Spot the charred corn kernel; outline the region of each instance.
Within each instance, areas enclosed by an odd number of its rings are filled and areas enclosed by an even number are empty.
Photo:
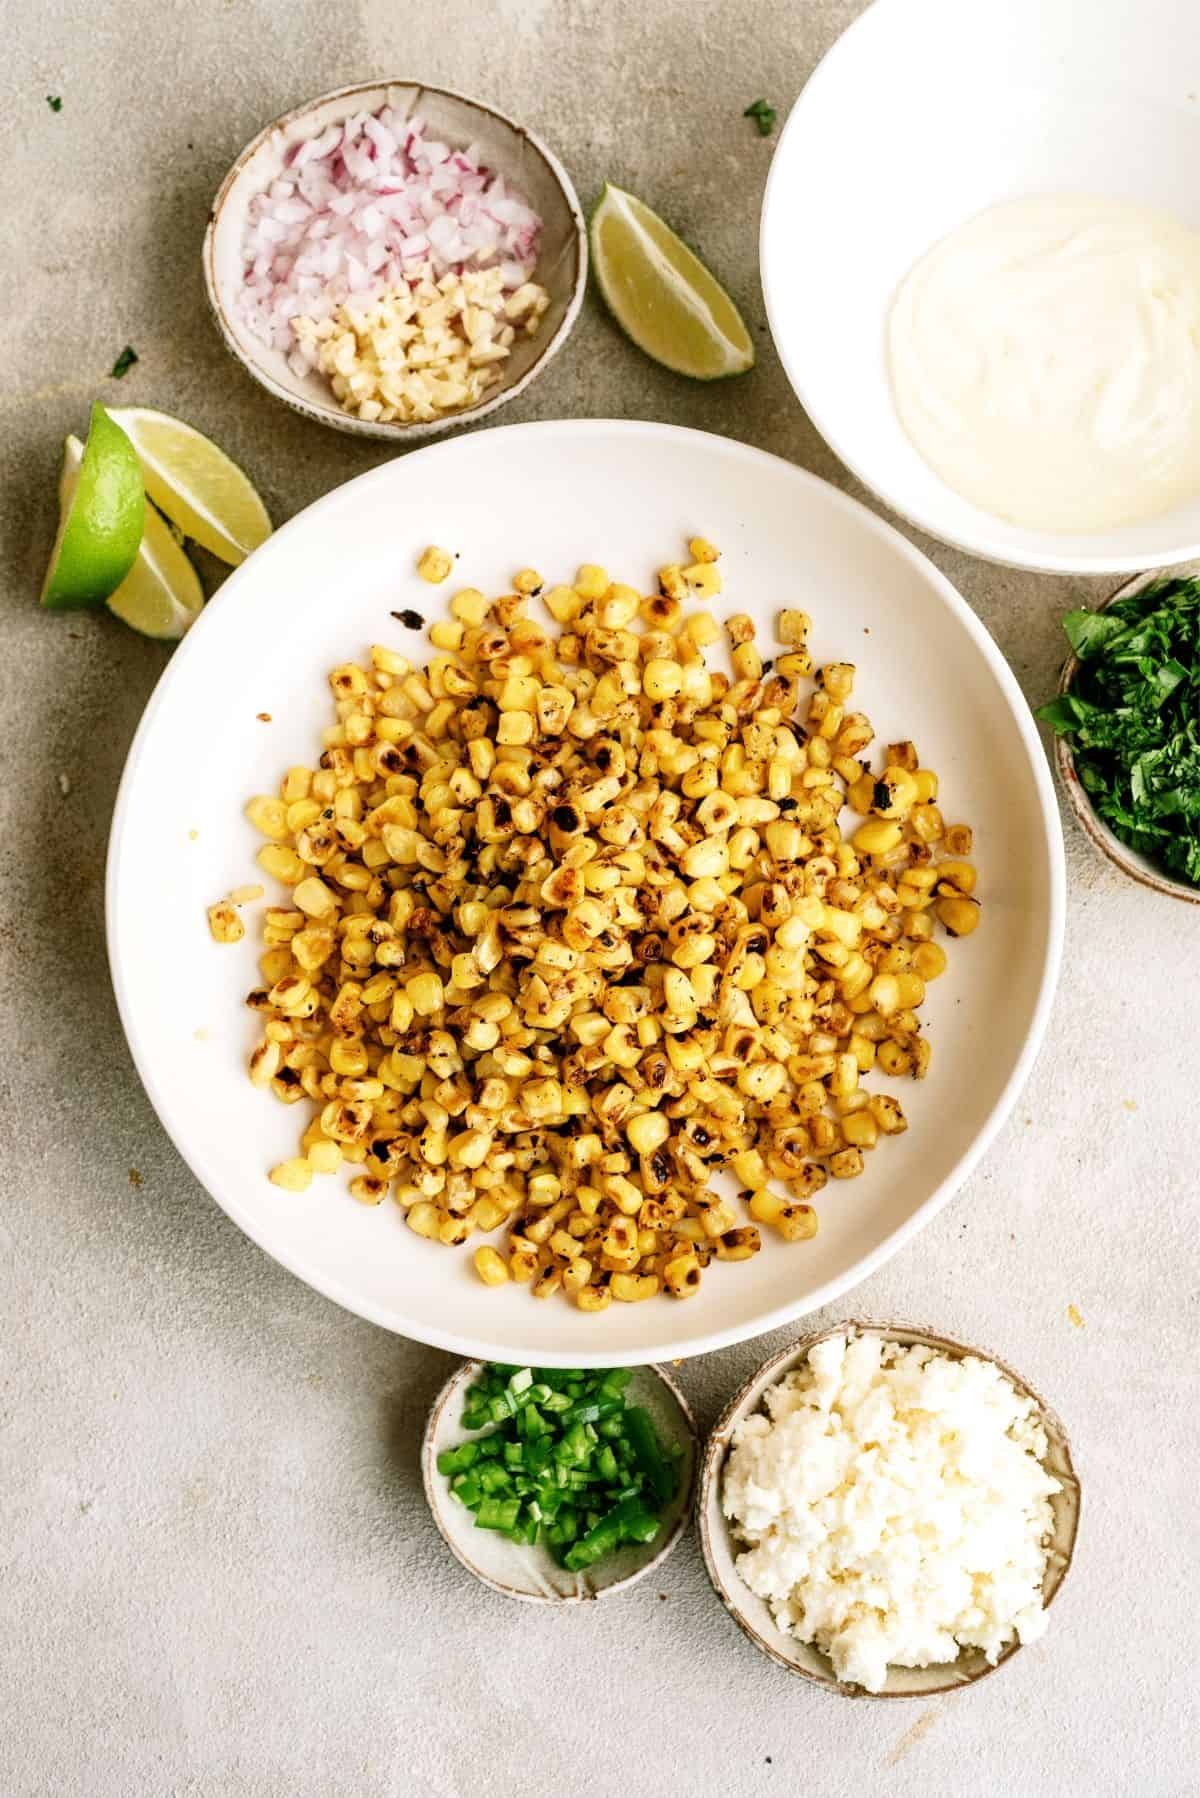
[[[795,609],[783,609],[779,614],[777,622],[777,634],[780,642],[787,645],[805,645],[811,626],[811,619],[805,612]]]
[[[898,766],[888,766],[874,785],[872,809],[879,817],[898,822],[906,818],[919,797],[916,778],[912,773]]]
[[[594,1284],[587,1284],[576,1294],[575,1301],[579,1309],[589,1312],[598,1312],[607,1309],[613,1296],[610,1286],[601,1286]]]
[[[797,1201],[785,1204],[774,1222],[779,1234],[788,1242],[811,1240],[816,1234],[818,1229],[818,1215],[812,1207],[805,1202]]]
[[[452,1139],[449,1145],[448,1158],[452,1166],[471,1169],[482,1166],[495,1140],[493,1133],[480,1130],[468,1130]]]
[[[585,600],[599,600],[607,591],[610,583],[607,571],[599,565],[585,563],[578,568],[573,585],[577,594]]]
[[[449,608],[453,617],[467,627],[477,628],[482,625],[489,609],[489,602],[480,590],[473,588],[464,588],[453,595],[449,603]]]
[[[876,1064],[880,1071],[890,1077],[901,1077],[911,1072],[912,1066],[912,1058],[904,1048],[892,1039],[887,1039],[879,1045]]]
[[[716,562],[719,558],[720,552],[718,548],[708,540],[699,536],[689,539],[688,548],[694,562],[703,564]]]
[[[919,974],[910,969],[898,972],[896,977],[899,996],[899,1003],[902,1008],[909,1009],[921,1006],[925,997],[925,982]]]
[[[387,1181],[369,1175],[361,1175],[350,1181],[349,1189],[351,1194],[358,1202],[368,1206],[374,1206],[381,1203],[387,1192]]]
[[[636,1115],[627,1122],[626,1133],[631,1146],[638,1155],[650,1156],[667,1141],[670,1135],[670,1122],[660,1111],[648,1111]]]
[[[937,800],[938,794],[938,777],[934,771],[918,768],[912,771],[916,788],[917,803],[929,803]]]
[[[937,865],[936,870],[938,892],[947,886],[955,890],[952,896],[973,894],[978,876],[973,865],[960,861],[945,861]]]
[[[683,684],[683,670],[678,661],[656,657],[645,664],[642,677],[643,691],[650,700],[662,700],[674,697],[681,692]]]
[[[245,809],[246,815],[252,825],[262,834],[275,841],[282,841],[288,834],[287,807],[281,799],[259,795],[248,802]]]
[[[328,1054],[329,1064],[332,1071],[340,1075],[351,1077],[357,1077],[366,1073],[369,1064],[365,1046],[360,1040],[336,1040],[331,1044]]]
[[[306,1158],[296,1157],[278,1164],[270,1170],[269,1177],[272,1183],[289,1192],[302,1192],[310,1186],[313,1175],[312,1167]]]
[[[935,906],[936,915],[949,934],[955,937],[963,937],[971,934],[979,926],[980,906],[975,900],[963,897],[945,897],[938,900]]]
[[[841,1121],[842,1133],[848,1146],[863,1149],[873,1148],[877,1141],[879,1132],[877,1122],[869,1109],[869,1099],[861,1108],[844,1116]]]
[[[505,1284],[509,1280],[510,1274],[509,1268],[502,1257],[495,1248],[489,1245],[483,1245],[474,1252],[473,1264],[477,1273],[485,1285],[494,1286]]]
[[[721,1236],[733,1228],[736,1223],[736,1212],[730,1200],[708,1193],[693,1200],[705,1235],[714,1239]]]
[[[748,1207],[751,1216],[756,1222],[774,1226],[787,1206],[787,1202],[779,1195],[769,1189],[763,1188],[750,1192]]]
[[[879,819],[868,819],[855,832],[851,841],[856,852],[861,855],[882,856],[895,849],[902,839],[902,829],[900,823]]]
[[[415,1233],[430,1240],[437,1240],[441,1217],[437,1206],[429,1200],[421,1200],[411,1205],[406,1212],[406,1222]]]
[[[955,825],[946,827],[943,843],[947,853],[954,857],[964,857],[972,854],[973,844],[973,833],[968,825]]]
[[[643,1275],[616,1273],[612,1278],[609,1289],[614,1300],[629,1303],[640,1302],[653,1297],[661,1290],[661,1282],[657,1276],[648,1274]]]
[[[715,597],[722,592],[722,581],[720,573],[715,564],[697,561],[683,569],[683,577],[691,594],[698,599],[707,599]]]
[[[268,1039],[259,1044],[251,1055],[249,1065],[249,1074],[252,1083],[265,1088],[277,1074],[282,1063],[282,1051],[278,1042]]]
[[[416,570],[421,579],[431,584],[439,584],[447,578],[452,571],[453,559],[447,551],[434,546],[429,546],[423,551],[416,565]]]
[[[926,982],[938,978],[945,972],[948,962],[945,950],[939,944],[932,942],[922,942],[913,950],[912,965],[913,972]]]
[[[305,865],[295,851],[278,844],[266,844],[258,853],[256,859],[262,869],[283,884],[293,886],[304,879],[307,872]]]
[[[569,1297],[577,1298],[589,1284],[592,1276],[593,1264],[586,1256],[574,1255],[569,1261],[563,1272],[563,1288]]]
[[[899,1103],[889,1095],[872,1095],[869,1109],[881,1133],[888,1135],[898,1134],[907,1130],[907,1121]]]
[[[443,983],[439,977],[431,972],[416,974],[405,983],[405,990],[416,1014],[429,1017],[441,1009],[444,999]]]
[[[935,804],[917,803],[911,811],[909,822],[914,838],[920,843],[931,845],[940,841],[944,833],[944,825],[941,812]]]
[[[436,648],[447,651],[456,651],[461,648],[464,635],[464,626],[460,621],[452,620],[437,620],[429,629],[430,640]]]
[[[582,604],[580,596],[573,588],[557,584],[543,595],[543,602],[554,620],[559,624],[566,625],[572,621],[579,615]]]
[[[686,636],[698,647],[702,649],[718,642],[722,634],[720,626],[709,612],[702,610],[690,614],[684,621],[683,629]],[[687,593],[687,584],[684,579],[682,569],[677,571],[682,590],[676,597],[685,597]]]
[[[759,1232],[754,1226],[743,1226],[728,1231],[715,1241],[715,1252],[718,1259],[725,1261],[742,1261],[750,1258],[761,1249],[761,1237]]]
[[[899,983],[895,975],[883,974],[877,976],[867,989],[867,996],[871,1004],[881,1017],[888,1017],[899,1008],[901,1003]]]
[[[314,1173],[329,1174],[335,1173],[343,1159],[341,1145],[326,1138],[313,1142],[307,1151],[307,1158]]]
[[[225,944],[239,942],[245,935],[245,926],[236,909],[230,902],[222,901],[209,907],[207,913],[210,932],[216,942]]]
[[[853,665],[848,663],[829,663],[822,669],[819,678],[824,689],[836,702],[843,703],[850,697],[854,687],[855,669]]]
[[[229,902],[235,905],[241,905],[254,902],[264,896],[265,890],[261,884],[252,883],[233,888],[229,896]],[[298,928],[301,920],[297,920],[294,927]]]
[[[763,1187],[766,1179],[766,1167],[762,1155],[757,1149],[738,1152],[730,1158],[730,1168],[735,1178],[745,1187],[752,1190]]]
[[[693,1250],[673,1256],[663,1265],[663,1282],[668,1292],[675,1298],[686,1298],[697,1294],[701,1283],[702,1271],[698,1257]]]

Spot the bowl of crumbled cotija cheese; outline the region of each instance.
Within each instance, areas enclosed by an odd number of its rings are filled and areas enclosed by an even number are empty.
[[[577,195],[562,165],[534,135],[483,102],[410,80],[357,85],[325,96],[272,122],[242,151],[217,195],[204,245],[204,273],[210,304],[227,346],[262,386],[304,414],[351,433],[419,439],[491,412],[528,386],[564,342],[579,311],[587,274],[586,234]]]
[[[1045,1633],[1048,1609],[1070,1565],[1079,1520],[1080,1492],[1065,1432],[1056,1417],[1018,1376],[985,1354],[942,1337],[904,1327],[850,1323],[806,1339],[765,1364],[729,1406],[708,1444],[699,1503],[700,1534],[710,1576],[725,1605],[753,1642],[792,1671],[845,1696],[929,1696],[971,1684]]]

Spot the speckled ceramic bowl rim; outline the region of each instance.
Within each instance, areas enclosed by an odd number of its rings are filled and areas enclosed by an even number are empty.
[[[433,1482],[435,1467],[434,1444],[445,1406],[466,1381],[475,1377],[485,1364],[480,1359],[464,1362],[446,1381],[431,1406],[422,1441],[421,1456],[422,1480],[429,1511],[444,1542],[459,1563],[475,1578],[507,1598],[535,1604],[557,1605],[595,1602],[626,1589],[663,1564],[681,1540],[695,1508],[700,1475],[701,1447],[693,1415],[681,1388],[668,1371],[660,1364],[645,1364],[670,1392],[690,1432],[692,1449],[689,1491],[669,1532],[649,1559],[621,1578],[596,1589],[588,1588],[565,1594],[535,1593],[511,1586],[475,1566],[443,1526]]]
[[[1067,739],[1056,734],[1054,741],[1055,760],[1062,786],[1075,817],[1091,843],[1119,870],[1151,891],[1194,905],[1200,905],[1200,889],[1175,880],[1125,845],[1098,817],[1076,770],[1073,751]],[[1152,586],[1158,586],[1175,579],[1200,575],[1200,560],[1193,560],[1172,568],[1151,570],[1134,577],[1106,599],[1098,609],[1102,611],[1119,601]],[[1081,664],[1073,653],[1063,665],[1057,689],[1059,695],[1067,694],[1074,682]]]
[[[263,388],[299,414],[346,433],[394,441],[417,442],[486,417],[527,389],[563,346],[575,324],[582,304],[588,277],[587,231],[576,189],[561,162],[537,135],[488,103],[452,89],[406,77],[385,77],[353,84],[325,93],[268,122],[240,152],[224,179],[213,202],[203,242],[202,260],[206,297],[227,350]],[[419,96],[436,95],[474,109],[513,130],[542,159],[561,192],[575,228],[576,268],[574,283],[562,319],[525,372],[478,405],[434,420],[412,423],[369,421],[355,417],[332,402],[327,406],[306,400],[277,380],[238,340],[220,293],[216,275],[214,246],[218,221],[231,192],[247,163],[275,131],[288,131],[322,107],[395,87],[416,87]],[[356,109],[352,104],[345,105],[347,114]]]
[[[717,1487],[730,1445],[733,1428],[756,1386],[764,1390],[790,1364],[817,1344],[834,1335],[853,1330],[894,1338],[912,1338],[953,1355],[972,1355],[991,1362],[1037,1405],[1046,1430],[1060,1451],[1074,1489],[1070,1536],[1056,1582],[1043,1601],[1047,1610],[1061,1589],[1071,1569],[1082,1509],[1082,1490],[1065,1428],[1056,1413],[1021,1375],[992,1353],[916,1325],[849,1318],[794,1341],[759,1366],[731,1400],[711,1433],[705,1448],[695,1499],[698,1530],[704,1560],[712,1585],[731,1616],[755,1646],[790,1673],[826,1691],[843,1697],[895,1700],[927,1699],[967,1689],[1006,1664],[1022,1647],[1018,1641],[1008,1646],[993,1665],[986,1664],[965,1678],[921,1690],[872,1693],[859,1685],[840,1681],[831,1672],[826,1677],[793,1664],[760,1634],[741,1608],[736,1593],[726,1589],[716,1563],[709,1520],[709,1503],[720,1495]]]

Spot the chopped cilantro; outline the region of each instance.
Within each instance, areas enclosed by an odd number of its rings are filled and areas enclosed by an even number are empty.
[[[111,370],[111,378],[120,379],[124,377],[132,366],[140,360],[132,346],[127,345],[122,351],[116,360]]]
[[[743,117],[754,119],[760,136],[765,137],[771,135],[777,120],[777,111],[761,98],[756,100],[744,110]]]
[[[1099,612],[1073,611],[1063,619],[1064,630],[1080,665],[1071,690],[1040,708],[1037,715],[1072,742],[1076,770],[1096,813],[1122,841],[1193,885],[1200,886],[1200,580],[1193,578],[1162,581]]]
[[[46,95],[47,103],[53,113],[59,113],[62,109],[63,101],[61,96],[53,95]]]

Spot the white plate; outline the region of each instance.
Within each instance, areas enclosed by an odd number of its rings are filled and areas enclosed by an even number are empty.
[[[806,85],[780,137],[764,199],[760,248],[763,289],[775,344],[802,405],[842,461],[898,513],[947,541],[999,562],[1060,572],[1134,571],[1200,557],[1200,496],[1158,519],[1105,532],[1058,533],[1021,529],[975,507],[944,484],[907,439],[893,408],[885,356],[885,323],[896,286],[921,255],[954,226],[998,201],[1025,195],[1079,192],[1131,199],[1172,213],[1200,230],[1200,6],[1177,0],[876,0],[838,40]]]
[[[895,1252],[942,1205],[975,1164],[1007,1113],[1041,1040],[1059,962],[1064,883],[1060,827],[1046,762],[1015,680],[986,632],[946,580],[890,527],[822,482],[769,455],[710,435],[649,423],[582,421],[494,429],[416,452],[350,482],[291,521],[230,578],[173,655],[136,734],[117,801],[107,876],[110,962],[122,1018],[140,1074],[164,1124],[196,1175],[241,1228],[297,1275],[350,1309],[389,1328],[463,1354],[520,1363],[601,1365],[671,1359],[755,1335],[831,1301]],[[393,1203],[364,1210],[328,1177],[296,1197],[268,1183],[267,1168],[295,1151],[306,1107],[282,1107],[248,1083],[243,1064],[257,1032],[241,1000],[257,981],[255,928],[234,948],[210,940],[204,908],[250,879],[260,839],[241,814],[247,797],[272,790],[290,763],[311,763],[331,707],[326,671],[380,640],[422,657],[429,647],[390,616],[409,606],[431,618],[459,583],[499,592],[525,563],[557,582],[587,559],[641,585],[698,530],[721,546],[725,590],[717,612],[752,611],[769,655],[777,608],[796,604],[813,615],[815,654],[859,664],[857,695],[884,742],[911,735],[941,778],[946,819],[976,826],[984,922],[974,937],[952,947],[950,972],[930,989],[931,1076],[902,1090],[911,1130],[880,1145],[863,1177],[822,1195],[820,1234],[808,1245],[770,1241],[751,1262],[711,1266],[698,1296],[683,1303],[662,1299],[588,1316],[561,1300],[539,1304],[524,1287],[483,1288],[469,1256],[416,1238]],[[417,553],[432,542],[460,555],[451,583],[432,589],[413,573]]]

